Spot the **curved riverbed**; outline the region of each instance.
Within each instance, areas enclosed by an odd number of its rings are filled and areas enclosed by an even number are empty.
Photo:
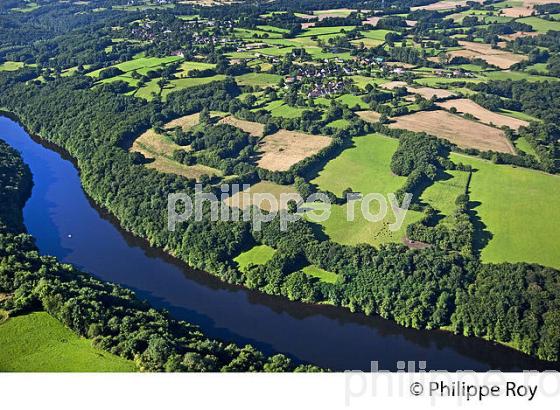
[[[24,209],[24,220],[28,230],[35,238],[41,253],[55,255],[62,261],[73,264],[105,280],[119,283],[136,291],[139,296],[158,308],[168,309],[174,317],[199,325],[208,336],[243,344],[250,343],[267,353],[282,352],[297,361],[309,362],[336,370],[355,369],[369,370],[371,361],[378,361],[381,369],[396,370],[398,361],[426,361],[428,369],[463,370],[508,370],[558,368],[554,365],[537,361],[510,349],[474,338],[469,339],[438,331],[419,331],[403,328],[383,319],[351,313],[342,308],[304,305],[225,284],[205,273],[195,271],[122,231],[111,217],[96,208],[86,196],[81,187],[78,173],[72,162],[59,153],[40,144],[30,137],[20,125],[5,117],[0,117],[0,137],[20,151],[33,174],[34,184],[32,195]]]

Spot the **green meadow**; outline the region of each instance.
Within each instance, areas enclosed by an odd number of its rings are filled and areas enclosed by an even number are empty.
[[[240,76],[235,77],[236,82],[240,85],[245,85],[261,87],[276,86],[283,77],[279,75],[275,74],[263,73],[248,73]]]
[[[305,37],[320,36],[330,34],[340,33],[343,30],[347,32],[355,28],[355,26],[335,26],[333,27],[312,27],[305,30],[300,34],[296,37]]]
[[[330,127],[332,127],[338,129],[345,129],[350,126],[350,121],[345,119],[339,119],[326,124]]]
[[[365,102],[364,102],[360,96],[358,96],[351,94],[344,94],[339,97],[335,99],[345,105],[346,105],[350,108],[355,108],[353,107],[357,106],[361,109],[368,109],[369,105]]]
[[[535,150],[527,140],[525,137],[520,137],[514,141],[514,144],[517,149],[525,153],[534,157],[534,158],[538,158],[538,156]]]
[[[172,80],[168,83],[162,91],[158,84],[160,78],[153,79],[137,90],[134,94],[137,97],[145,99],[149,101],[153,100],[153,93],[160,95],[164,99],[171,93],[182,89],[210,83],[211,82],[224,80],[225,76],[223,75],[214,75],[216,76],[206,77],[180,78]]]
[[[523,71],[487,71],[482,74],[491,80],[511,80],[515,81],[526,80],[530,82],[543,81],[558,81],[558,79],[554,77],[538,75],[533,75]]]
[[[148,57],[138,56],[134,58],[134,59],[117,64],[111,67],[115,67],[126,73],[134,71],[138,71],[139,74],[144,74],[151,69],[155,69],[170,63],[181,60],[182,58],[177,56],[159,57]],[[96,70],[89,73],[87,75],[94,78],[98,77],[100,72],[108,68],[108,67]]]
[[[93,347],[90,340],[81,338],[45,312],[39,312],[11,318],[0,324],[0,371],[7,372],[132,372],[136,370],[134,363]]]
[[[241,39],[255,39],[261,41],[259,37],[278,38],[282,38],[283,34],[278,32],[274,32],[259,30],[239,28],[234,28],[234,32],[237,37]]]
[[[271,115],[275,117],[294,118],[300,117],[303,112],[306,108],[297,107],[293,107],[286,104],[281,100],[275,100],[265,105],[263,108],[271,113]]]
[[[363,89],[365,89],[366,85],[370,84],[373,85],[380,85],[389,82],[389,80],[382,78],[369,77],[360,75],[354,75],[349,77],[357,86]]]
[[[557,236],[560,229],[560,177],[547,174],[538,171],[505,165],[497,165],[481,159],[459,154],[452,154],[452,160],[457,163],[461,162],[472,166],[478,171],[473,174],[470,186],[470,200],[479,204],[474,209],[492,236],[488,243],[481,252],[483,262],[532,262],[560,269],[560,253],[558,249]]]
[[[376,29],[374,30],[362,31],[361,34],[367,39],[375,40],[380,42],[384,42],[385,41],[385,37],[388,33],[395,32],[391,30],[380,29]]]
[[[312,182],[321,189],[331,191],[339,197],[348,186],[355,192],[359,192],[363,194],[374,193],[380,193],[386,197],[388,193],[394,193],[405,183],[406,177],[397,176],[392,173],[390,167],[391,158],[398,146],[398,140],[378,134],[371,134],[353,138],[354,146],[345,150],[336,158],[330,161]],[[384,220],[377,222],[371,222],[365,219],[360,211],[360,204],[355,204],[355,217],[353,221],[347,221],[347,205],[332,205],[330,218],[321,223],[325,233],[333,240],[342,244],[355,245],[361,243],[367,243],[377,246],[383,243],[392,242],[401,242],[405,234],[407,225],[418,220],[422,217],[422,213],[411,211],[407,212],[404,222],[399,230],[392,232],[388,226],[396,221],[389,205],[388,213]],[[371,203],[370,213],[374,214],[380,209],[376,201]]]
[[[268,32],[279,33],[283,34],[285,33],[289,33],[289,30],[287,29],[277,27],[269,25],[261,25],[257,26],[257,29]]]
[[[5,62],[0,64],[0,72],[5,71],[15,71],[19,69],[24,67],[24,63],[20,62],[12,61],[7,61]]]
[[[307,275],[318,278],[321,281],[328,283],[336,283],[339,276],[335,273],[324,270],[320,268],[315,265],[310,265],[303,268],[302,271]]]
[[[420,198],[422,202],[428,204],[439,212],[443,216],[448,216],[452,215],[456,208],[455,200],[460,195],[465,193],[468,179],[468,172],[462,171],[446,171],[445,176],[447,178],[438,181],[425,189]]]
[[[238,265],[240,271],[244,272],[250,264],[258,265],[262,265],[269,261],[275,254],[276,250],[269,246],[265,245],[257,245],[249,250],[238,255],[234,260]]]
[[[518,19],[517,21],[523,23],[527,24],[531,26],[538,32],[544,33],[550,31],[560,31],[560,22],[556,21],[550,21],[537,17],[532,16],[530,17],[526,17]]]

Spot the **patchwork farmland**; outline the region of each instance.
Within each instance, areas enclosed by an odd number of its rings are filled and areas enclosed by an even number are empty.
[[[321,312],[321,329],[306,325],[304,334],[312,347],[287,343],[291,336],[267,329],[268,319],[250,330],[240,319],[261,303],[280,298],[376,315],[413,329],[439,329],[489,340],[490,353],[462,360],[465,350],[437,335],[438,353],[453,369],[462,367],[448,357],[484,369],[494,365],[504,370],[546,367],[560,358],[558,319],[560,172],[560,4],[553,0],[465,1],[461,0],[320,2],[207,0],[51,1],[11,0],[0,4],[4,35],[0,37],[0,109],[18,117],[24,127],[72,155],[84,191],[125,229],[184,263],[228,283],[226,289],[204,279],[194,295],[180,274],[168,288],[165,269],[153,276],[139,268],[127,283],[160,306],[165,301],[171,313],[165,314],[137,302],[132,293],[94,280],[43,256],[43,230],[28,250],[20,238],[30,207],[20,216],[27,171],[0,141],[0,193],[10,212],[0,212],[0,333],[31,333],[34,325],[40,330],[31,340],[39,346],[42,369],[58,369],[48,357],[49,347],[79,363],[96,352],[68,336],[69,346],[63,346],[57,325],[104,349],[91,370],[136,367],[140,371],[209,372],[315,370],[308,362],[338,371],[376,357],[366,336],[362,351],[352,351],[335,332],[354,332]],[[171,193],[196,194],[200,188],[207,198],[220,198],[218,221],[212,204],[204,202],[196,220],[178,221],[175,231],[165,227]],[[82,243],[62,220],[59,226],[43,225],[56,244],[61,261],[89,265]],[[25,369],[30,344],[19,346],[9,334],[9,354],[0,355],[0,367],[12,370]],[[317,318],[284,312],[299,307],[291,302],[289,308],[260,310],[274,324],[312,323]],[[224,217],[248,208],[273,220],[260,226],[254,219],[231,221]],[[321,209],[320,200],[309,199],[314,194],[331,205],[324,220],[312,219]],[[302,219],[283,229],[276,212]],[[285,193],[306,199],[297,203],[275,205]],[[247,299],[229,285],[267,294]],[[228,312],[205,300],[214,294],[224,298]],[[9,122],[4,136],[20,147]],[[154,259],[133,248],[133,253],[150,266]],[[174,314],[184,315],[194,323],[174,322]],[[208,332],[232,338],[222,342],[204,333]],[[245,192],[228,192],[232,186],[244,186]],[[188,210],[179,200],[174,211]],[[256,347],[235,345],[254,340]],[[413,349],[417,339],[404,337]],[[515,349],[500,356],[502,346]],[[35,155],[23,158],[36,166]],[[121,284],[124,275],[108,278]]]

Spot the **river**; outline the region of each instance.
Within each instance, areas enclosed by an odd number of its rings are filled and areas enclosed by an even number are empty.
[[[34,236],[41,253],[54,255],[64,262],[71,263],[103,280],[119,283],[134,290],[138,296],[158,308],[167,310],[175,317],[198,325],[208,336],[241,344],[249,343],[269,354],[281,352],[300,362],[308,362],[336,370],[369,370],[372,361],[377,361],[380,369],[396,370],[398,361],[425,361],[427,369],[451,370],[508,370],[557,368],[557,365],[544,363],[505,347],[473,338],[467,338],[440,331],[421,331],[404,328],[384,319],[351,313],[343,308],[307,305],[265,295],[239,287],[228,285],[205,273],[193,270],[171,257],[124,232],[111,217],[96,207],[82,190],[78,173],[72,162],[62,154],[32,139],[19,124],[5,117],[0,117],[0,138],[22,153],[23,159],[31,167],[34,183],[32,194],[24,209],[24,221],[29,233]]]

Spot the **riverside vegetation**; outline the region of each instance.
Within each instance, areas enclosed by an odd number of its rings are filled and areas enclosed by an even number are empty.
[[[500,258],[488,263],[484,249],[493,238],[482,210],[494,200],[486,198],[479,211],[474,184],[479,184],[486,167],[521,167],[556,193],[559,169],[558,124],[560,84],[553,75],[537,76],[527,67],[545,61],[554,74],[559,37],[551,32],[533,38],[509,40],[499,56],[512,59],[508,70],[493,65],[487,53],[476,58],[451,55],[471,43],[496,46],[501,37],[532,29],[520,21],[484,24],[470,18],[460,24],[449,11],[410,10],[410,1],[368,2],[382,12],[376,28],[362,23],[373,11],[353,11],[346,17],[327,18],[304,30],[297,12],[349,6],[347,2],[306,0],[298,3],[285,1],[200,8],[182,5],[139,13],[110,11],[69,17],[68,12],[47,3],[31,13],[52,32],[25,32],[30,17],[18,17],[19,24],[2,43],[4,59],[26,62],[19,69],[0,73],[0,105],[17,117],[31,133],[66,150],[76,160],[85,191],[98,204],[115,216],[123,228],[187,263],[234,284],[304,302],[330,304],[384,317],[407,327],[446,330],[496,341],[546,361],[560,360],[560,275],[552,257],[547,267],[532,250],[524,250],[528,260],[511,264],[514,245],[501,241]],[[43,308],[81,335],[93,338],[98,346],[138,362],[142,370],[293,370],[285,357],[266,358],[256,350],[209,341],[195,329],[135,301],[130,291],[98,281],[52,259],[38,256],[28,237],[18,232],[5,248],[7,264],[13,255],[33,255],[31,268],[17,284],[8,280],[0,285],[1,292],[12,293],[10,310]],[[220,182],[253,184],[264,181],[296,189],[304,197],[321,190],[338,205],[344,204],[343,194],[360,190],[349,182],[347,187],[321,179],[321,171],[351,148],[369,145],[354,143],[373,134],[394,138],[397,143],[387,167],[359,165],[376,176],[402,178],[397,194],[414,193],[411,209],[417,216],[406,226],[406,241],[367,239],[355,245],[333,240],[323,228],[303,220],[290,224],[287,232],[280,232],[278,220],[255,232],[250,222],[211,222],[209,209],[205,207],[203,221],[186,221],[173,232],[166,230],[167,194],[178,192],[193,194],[196,181],[207,191],[218,192]],[[498,129],[505,142],[523,140],[532,150],[509,153],[455,146],[447,139],[388,126],[397,117],[436,110],[438,97],[424,98],[418,86],[427,84],[447,92],[442,99],[468,96],[486,109],[498,113],[515,113],[531,122],[517,130]],[[282,171],[258,166],[262,140],[292,130],[308,138],[320,135],[330,138],[330,144]],[[129,149],[137,137],[149,130],[181,147],[167,159],[185,167],[200,165],[217,170],[211,175],[184,176],[147,166],[153,159]],[[74,291],[85,305],[112,312],[130,309],[132,323],[165,323],[166,334],[146,325],[154,334],[125,333],[118,320],[66,303],[57,286],[35,286],[49,280],[42,272],[63,272],[53,276],[58,281],[76,281]],[[263,137],[217,122],[210,114],[217,112],[262,125]],[[188,130],[165,130],[165,123],[199,113],[198,123]],[[556,233],[544,232],[546,252],[555,252]],[[450,109],[447,114],[468,124],[479,119]],[[241,256],[255,248],[268,250],[252,262]],[[98,299],[91,286],[118,295]],[[21,224],[18,207],[12,207],[10,220]],[[166,58],[180,50],[183,58],[162,61],[145,58]],[[485,12],[499,12],[493,2],[484,2]],[[404,18],[392,14],[405,14],[418,24],[409,28]],[[102,26],[119,28],[119,41]],[[196,71],[181,69],[181,64],[197,62]],[[351,0],[356,9],[364,9],[367,2]],[[322,75],[316,64],[329,74],[319,82],[313,79]],[[365,39],[380,41],[378,45],[365,46]],[[40,270],[45,260],[57,267]],[[514,73],[522,80],[500,79]],[[420,7],[432,2],[420,0],[412,3]],[[541,55],[539,47],[547,47],[549,55]],[[135,62],[130,71],[122,62]],[[359,116],[364,109],[376,115]],[[196,14],[195,24],[185,17]],[[479,6],[467,5],[462,12]]]

